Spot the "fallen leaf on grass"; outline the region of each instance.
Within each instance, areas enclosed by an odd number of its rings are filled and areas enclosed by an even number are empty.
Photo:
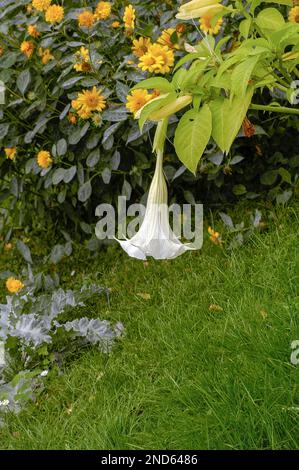
[[[136,293],[138,294],[136,295],[144,300],[149,300],[151,299],[151,295],[148,293]]]
[[[220,305],[216,304],[212,304],[209,306],[209,310],[212,312],[219,312],[223,311],[223,309]]]
[[[268,317],[268,314],[266,310],[265,309],[261,309],[260,312],[261,315],[264,320]]]

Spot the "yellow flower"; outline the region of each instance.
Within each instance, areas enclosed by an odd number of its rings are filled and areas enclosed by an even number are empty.
[[[208,229],[208,232],[210,236],[210,241],[216,245],[221,245],[222,243],[221,238],[219,232],[214,231],[210,226]]]
[[[173,36],[175,32],[178,37],[179,35],[179,33],[177,33],[176,29],[172,28],[167,28],[169,29],[164,30],[159,38],[157,42],[162,45],[167,46],[171,49],[176,48],[174,49],[179,49],[179,45],[177,42],[173,42]]]
[[[8,251],[7,252],[12,250],[13,246],[12,243],[8,243],[4,244],[4,251]]]
[[[88,119],[91,115],[91,113],[95,111],[102,112],[106,107],[106,101],[103,95],[98,91],[95,85],[91,90],[84,90],[80,93],[78,93],[77,99],[72,101],[72,107],[76,110],[78,115],[83,119]]]
[[[86,10],[84,11],[78,15],[78,23],[80,27],[92,28],[93,24],[94,26],[95,18],[92,12],[88,10]]]
[[[19,292],[23,287],[24,289],[24,284],[19,280],[12,277],[11,277],[6,280],[6,286],[7,290],[11,293],[15,293]]]
[[[92,115],[92,112],[88,110],[85,109],[85,108],[82,108],[78,109],[77,113],[80,118],[84,120],[85,120],[89,119]]]
[[[135,24],[136,14],[135,10],[131,4],[125,8],[123,19],[125,25],[125,29],[130,30],[130,31],[134,30]]]
[[[27,29],[28,34],[31,36],[35,38],[38,38],[40,36],[40,32],[37,29],[35,25],[29,25]]]
[[[74,113],[69,112],[68,115],[68,119],[71,124],[75,125],[77,122],[77,118]]]
[[[20,49],[23,54],[24,54],[29,58],[31,58],[33,54],[35,47],[35,45],[30,41],[23,41],[21,44]]]
[[[33,10],[33,6],[32,3],[29,3],[26,7],[26,12],[29,14],[31,14]]]
[[[288,18],[290,22],[299,23],[299,6],[295,6],[290,10]]]
[[[184,4],[179,8],[179,12],[176,16],[177,18],[182,20],[186,20],[203,17],[207,15],[212,16],[225,11],[225,7],[220,4],[220,0],[193,0]]]
[[[149,38],[141,37],[138,39],[133,40],[133,44],[132,49],[133,54],[137,57],[141,57],[146,53],[148,52],[148,47],[152,44],[150,39]]]
[[[152,73],[157,73],[164,74],[169,72],[171,68],[174,64],[174,52],[166,46],[163,46],[156,43],[149,46],[148,52],[141,57],[138,66],[144,71],[148,71]]]
[[[90,61],[89,50],[83,46],[82,46],[79,51],[77,51],[75,55],[77,63],[74,65],[74,69],[79,72],[87,72],[91,70]]]
[[[118,21],[114,21],[111,25],[112,28],[116,28],[115,29],[120,27],[120,22]]]
[[[94,15],[97,20],[105,20],[110,16],[111,12],[111,3],[109,2],[104,1],[100,1],[96,7],[95,14],[96,15]]]
[[[103,120],[101,114],[97,113],[95,113],[95,115],[94,113],[92,117],[92,121],[94,125],[94,126],[99,127],[102,125]]]
[[[126,107],[128,110],[134,114],[138,111],[146,104],[152,99],[152,95],[146,90],[144,89],[136,89],[138,90],[133,90],[130,95],[127,96],[127,100]]]
[[[207,15],[205,16],[203,16],[200,21],[200,29],[204,32],[211,35],[215,35],[219,33],[220,30],[224,20],[220,19],[213,25],[213,18]]]
[[[50,152],[42,150],[38,152],[37,157],[37,162],[40,167],[45,169],[51,166],[53,160],[52,160]]]
[[[17,148],[15,147],[11,147],[13,148],[5,148],[4,151],[6,155],[7,158],[11,160],[14,160],[15,157],[17,152]]]
[[[41,58],[43,64],[45,65],[50,61],[54,59],[54,57],[51,53],[49,49],[47,49],[39,48],[39,55]]]
[[[46,11],[49,7],[51,4],[51,0],[32,0],[32,5],[36,10],[41,11]],[[30,3],[27,8],[28,9],[29,5],[30,7]]]
[[[53,24],[58,23],[59,23],[63,20],[64,16],[64,9],[63,7],[59,5],[53,4],[46,10],[45,17],[46,22]]]

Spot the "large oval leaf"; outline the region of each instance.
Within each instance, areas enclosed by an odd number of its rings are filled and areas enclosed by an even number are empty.
[[[212,115],[209,107],[206,103],[199,111],[193,109],[185,113],[180,121],[176,130],[174,143],[177,154],[182,163],[192,172],[195,173],[201,157],[209,141],[212,130]]]

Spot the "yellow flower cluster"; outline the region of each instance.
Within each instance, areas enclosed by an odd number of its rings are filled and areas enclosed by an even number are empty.
[[[138,111],[150,101],[158,96],[159,96],[160,92],[155,90],[151,93],[144,89],[137,89],[132,91],[130,95],[127,96],[127,101],[126,105],[127,109],[135,115]]]
[[[94,24],[95,20],[95,17],[92,11],[86,10],[79,14],[78,15],[78,23],[80,27],[88,28],[92,28]]]
[[[149,38],[141,37],[137,39],[134,39],[133,42],[132,51],[135,56],[139,58],[141,57],[148,52],[148,49],[149,47],[152,43],[150,39]]]
[[[51,4],[51,0],[32,0],[32,6],[37,10],[42,12],[47,10]]]
[[[23,41],[20,46],[20,48],[21,52],[25,55],[30,59],[31,58],[33,54],[35,49],[35,45],[30,41]]]
[[[15,294],[13,293],[18,293],[23,287],[24,289],[24,284],[19,280],[12,277],[11,277],[6,280],[6,287],[9,292]]]
[[[59,23],[63,20],[64,16],[64,8],[61,6],[56,4],[52,4],[52,0],[32,0],[32,6],[34,8],[38,11],[43,12],[44,12],[45,16],[45,21],[51,24]],[[31,8],[28,8],[29,7],[31,7],[31,5],[28,5],[27,9],[28,14],[29,13],[31,12]]]
[[[64,9],[63,7],[59,5],[53,4],[46,10],[45,15],[45,21],[51,24],[59,23],[63,20],[64,16]]]
[[[150,39],[145,37],[140,37],[133,40],[132,51],[135,56],[139,59],[138,67],[145,71],[158,74],[165,74],[170,71],[174,64],[174,50],[179,48],[178,38],[180,38],[182,29],[167,28],[162,32],[156,43],[152,43]]]
[[[40,32],[37,29],[35,25],[29,25],[27,29],[28,35],[34,38],[38,38],[40,36]]]
[[[223,23],[223,19],[218,19],[214,25],[213,19],[214,18],[208,15],[206,15],[201,18],[200,23],[200,29],[204,32],[211,35],[215,35],[219,33],[220,30]]]
[[[104,1],[100,1],[96,7],[95,13],[94,15],[97,20],[105,20],[110,17],[112,7],[110,2]]]
[[[44,169],[46,169],[52,165],[53,161],[51,157],[51,155],[49,151],[42,150],[38,152],[37,157],[37,162],[40,167]]]
[[[82,46],[79,51],[76,52],[75,56],[76,62],[74,65],[74,69],[78,72],[87,72],[91,70],[89,51],[89,50],[83,46]]]
[[[117,28],[121,27],[120,26],[120,22],[118,21],[114,21],[113,23],[112,21],[111,27],[116,29]]]
[[[290,11],[288,17],[288,18],[290,22],[299,23],[299,6],[294,6]]]
[[[5,244],[4,245],[4,251],[8,252],[12,250],[13,246],[12,243],[7,243]]]
[[[13,147],[9,148],[5,148],[4,151],[7,158],[11,160],[14,160],[15,157],[17,152],[17,148],[16,147]]]
[[[210,227],[208,228],[208,232],[210,236],[210,241],[216,245],[221,245],[222,243],[221,237],[219,232],[218,232],[214,230]]]
[[[85,10],[82,12],[78,14],[78,23],[79,27],[83,28],[87,28],[89,29],[93,27],[95,22],[99,20],[105,20],[109,18],[111,14],[112,6],[110,2],[104,1],[100,1],[97,5],[94,13],[90,10]]]
[[[39,48],[39,55],[41,58],[42,63],[45,65],[50,61],[54,59],[54,56],[52,55],[50,50],[48,49]]]
[[[78,94],[77,99],[72,101],[72,107],[77,113],[80,118],[85,120],[94,117],[93,113],[102,112],[106,107],[106,102],[105,98],[98,89],[94,86],[91,90],[84,90]]]
[[[174,28],[168,28],[163,31],[157,42],[162,45],[167,47],[171,49],[179,49],[179,43],[178,45],[177,39],[179,39],[180,35],[180,33]]]
[[[164,46],[158,43],[154,43],[149,45],[145,54],[141,56],[139,62],[138,67],[145,71],[152,73],[159,74],[165,74],[170,71],[174,64],[174,53],[172,48],[171,50],[168,46]]]
[[[76,125],[77,121],[77,118],[75,114],[71,112],[68,113],[68,118],[69,122],[73,125]]]
[[[130,33],[135,29],[136,12],[133,6],[130,3],[125,9],[123,19],[125,28],[129,34]]]

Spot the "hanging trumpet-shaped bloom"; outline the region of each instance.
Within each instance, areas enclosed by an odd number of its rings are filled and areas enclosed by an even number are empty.
[[[148,256],[157,259],[172,259],[192,249],[188,244],[182,244],[172,230],[169,223],[169,211],[167,202],[168,196],[167,187],[163,171],[163,155],[165,136],[164,137],[162,147],[159,142],[156,148],[157,154],[156,168],[152,183],[150,188],[146,210],[144,219],[138,232],[131,240],[118,240],[123,249],[132,257],[143,260],[145,260]],[[164,120],[159,123],[157,133],[158,137],[163,132],[166,134],[167,125]]]
[[[202,17],[208,15],[212,17],[220,13],[225,11],[226,9],[220,2],[220,0],[193,0],[184,4],[179,8],[179,13],[175,16],[181,20],[188,20]]]

